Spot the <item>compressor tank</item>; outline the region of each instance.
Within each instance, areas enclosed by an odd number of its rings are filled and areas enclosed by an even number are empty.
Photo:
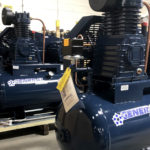
[[[56,131],[57,139],[62,150],[110,150],[141,150],[145,149],[150,146],[149,136],[150,134],[150,119],[149,115],[150,111],[150,105],[149,98],[150,100],[150,95],[145,95],[141,101],[135,102],[130,102],[122,104],[114,104],[94,94],[87,94],[82,96],[80,99],[83,103],[85,105],[85,109],[74,109],[70,111],[70,112],[66,114],[62,105],[57,116],[56,127]]]
[[[60,96],[58,92],[57,90],[56,92],[56,86],[60,76],[59,74],[56,74],[52,77],[50,77],[48,73],[38,73],[35,75],[21,76],[17,75],[13,76],[5,72],[0,75],[0,112],[7,111],[11,109],[15,110],[17,108],[22,108],[26,110],[30,109],[43,108],[48,107],[52,109],[50,110],[55,110],[60,101]]]

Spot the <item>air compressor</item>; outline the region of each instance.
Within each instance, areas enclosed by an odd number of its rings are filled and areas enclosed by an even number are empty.
[[[4,8],[2,12],[2,21],[4,25],[11,26],[4,29],[0,34],[0,116],[3,117],[5,116],[15,118],[25,118],[27,110],[44,109],[55,111],[61,100],[59,94],[56,89],[57,82],[59,79],[63,69],[61,62],[61,54],[59,46],[61,42],[55,38],[50,37],[52,36],[47,35],[43,37],[43,35],[39,33],[32,32],[29,27],[31,21],[30,14],[26,12],[20,13],[16,12],[15,14],[10,8]],[[42,39],[46,39],[44,44]]]
[[[147,38],[144,30],[145,26],[140,26],[140,10],[144,3],[150,11],[149,5],[141,0],[89,0],[90,5],[93,10],[100,12],[103,15],[97,16],[87,16],[82,18],[69,34],[67,38],[69,44],[63,46],[64,64],[65,67],[71,67],[72,71],[72,75],[78,96],[80,100],[70,111],[66,113],[63,104],[59,109],[56,120],[56,136],[59,144],[62,150],[142,150],[148,150],[150,147],[150,142],[149,138],[150,132],[150,75],[149,42],[149,38]]]

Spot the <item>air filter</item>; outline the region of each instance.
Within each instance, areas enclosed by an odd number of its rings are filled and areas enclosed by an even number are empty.
[[[115,8],[115,10],[117,9],[121,9],[123,7],[142,7],[142,0],[89,0],[90,5],[93,10],[96,11],[106,12],[107,11],[113,11]]]

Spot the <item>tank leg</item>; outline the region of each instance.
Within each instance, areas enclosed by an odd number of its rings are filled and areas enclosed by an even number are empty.
[[[49,135],[49,125],[43,125],[41,126],[40,127],[40,134],[45,136],[48,135]]]
[[[26,116],[25,112],[23,107],[19,107],[21,108],[16,108],[14,112],[14,118],[17,119],[24,119]]]

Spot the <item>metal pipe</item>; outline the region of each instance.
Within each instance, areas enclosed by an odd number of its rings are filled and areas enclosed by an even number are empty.
[[[82,84],[78,84],[78,74],[79,73],[75,72],[75,82],[77,86],[83,88],[85,86]],[[77,59],[75,64],[76,68],[78,67],[78,63]]]
[[[43,58],[42,62],[44,65],[45,61],[45,40],[46,28],[45,24],[41,19],[35,18],[31,18],[31,20],[36,20],[41,22],[43,26]]]
[[[149,59],[149,55],[150,43],[150,6],[147,2],[143,2],[143,3],[146,7],[148,11],[149,15],[149,19],[148,32],[147,42],[146,53],[145,66],[145,73],[147,73],[148,63]]]
[[[22,0],[22,14],[24,11],[24,0]]]
[[[78,74],[79,73],[75,72],[75,82],[78,87],[85,88],[83,87],[88,86],[88,84],[84,84],[86,85],[82,84],[79,84],[78,81]],[[78,68],[78,61],[76,59],[75,64],[76,68]]]

